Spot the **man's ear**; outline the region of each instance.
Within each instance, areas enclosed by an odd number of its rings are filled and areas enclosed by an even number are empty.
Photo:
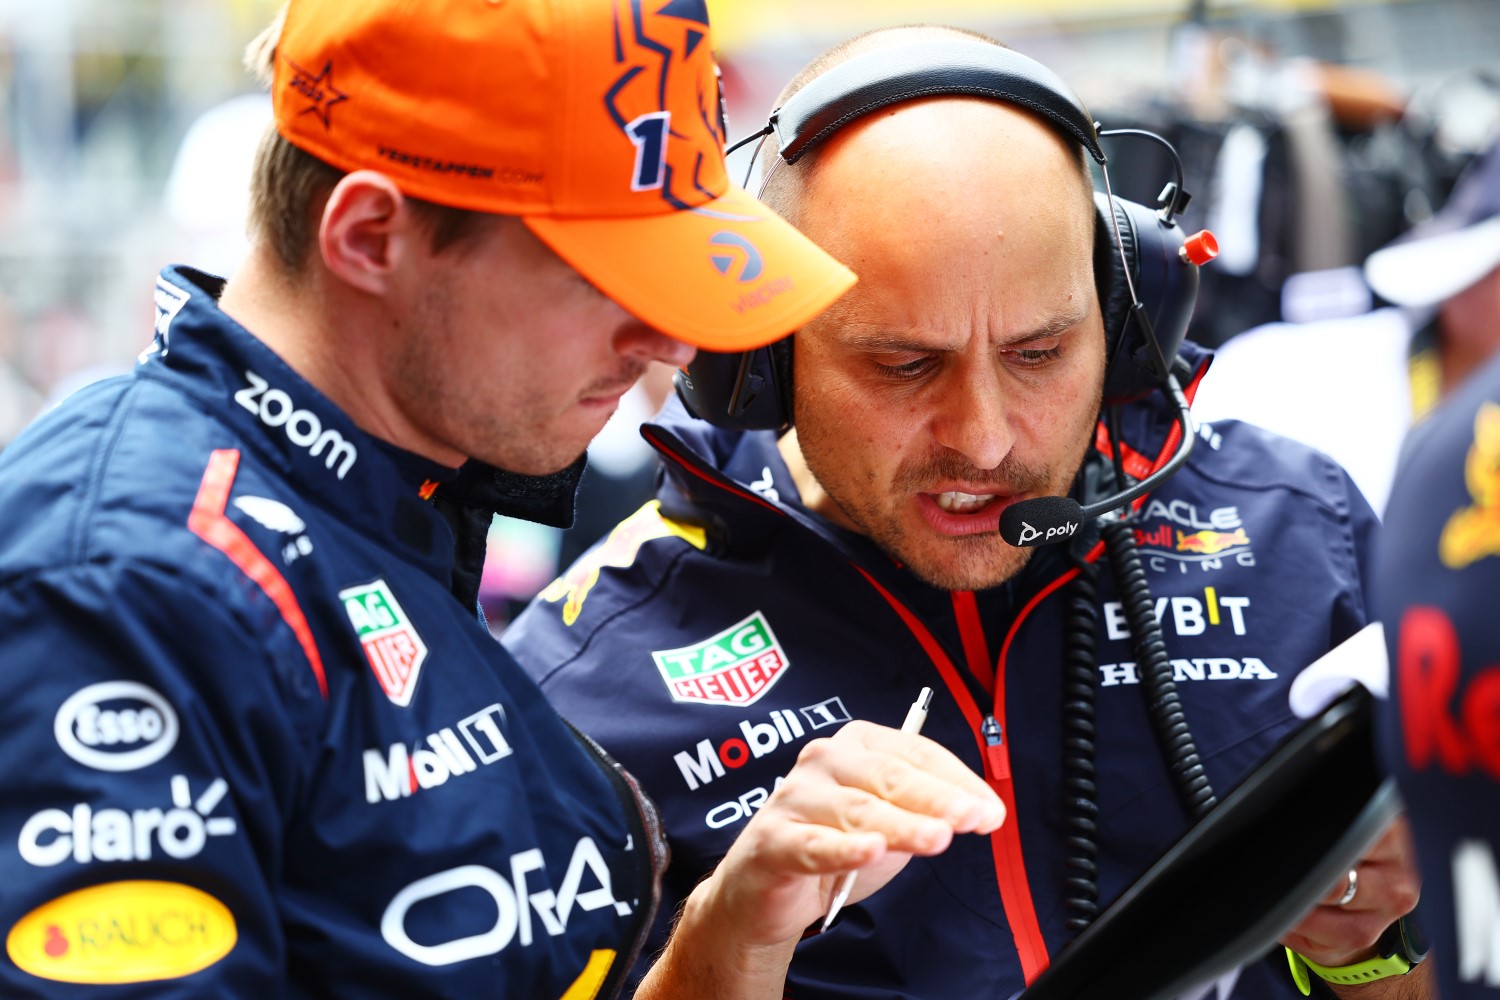
[[[409,256],[425,236],[417,224],[411,205],[389,177],[376,171],[362,170],[345,175],[337,184],[324,203],[318,233],[318,244],[321,257],[328,269],[347,284],[372,295],[384,295],[390,288],[393,275],[405,257]]]

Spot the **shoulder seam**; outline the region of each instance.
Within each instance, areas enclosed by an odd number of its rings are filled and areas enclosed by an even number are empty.
[[[84,494],[74,515],[77,519],[70,532],[70,540],[66,555],[72,563],[87,563],[91,529],[94,519],[91,515],[98,502],[113,452],[124,432],[127,412],[134,404],[139,384],[133,382],[122,391],[112,407],[106,423],[107,430],[91,461]]]

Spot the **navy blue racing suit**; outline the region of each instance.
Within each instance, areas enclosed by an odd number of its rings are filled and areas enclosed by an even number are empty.
[[[673,850],[665,896],[679,902],[716,863],[807,742],[856,717],[897,727],[923,685],[937,691],[924,731],[986,777],[1008,806],[1008,819],[993,836],[960,836],[941,857],[915,859],[889,885],[798,946],[785,988],[792,999],[1010,997],[1070,941],[1062,705],[1065,661],[1072,657],[1097,681],[1098,901],[1110,902],[1189,826],[1153,733],[1119,596],[1092,537],[1040,549],[1017,577],[985,592],[948,592],[924,584],[864,537],[842,530],[803,507],[771,433],[729,433],[690,419],[674,404],[643,432],[662,454],[668,474],[658,496],[551,586],[506,632],[504,641],[564,715],[633,771],[662,810]],[[1182,701],[1210,779],[1220,796],[1296,726],[1286,695],[1295,673],[1366,623],[1365,557],[1375,517],[1343,471],[1320,453],[1234,422],[1202,428],[1189,464],[1139,507],[1134,531]],[[1127,406],[1122,424],[1127,472],[1137,478],[1166,458],[1174,426],[1167,408],[1151,400]],[[1299,997],[1278,950],[1234,976],[1234,998]],[[1189,344],[1190,361],[1200,377],[1208,359]],[[1143,930],[1143,946],[1172,949]]]
[[[1376,596],[1391,657],[1391,698],[1380,717],[1382,744],[1407,804],[1423,874],[1419,922],[1431,941],[1441,997],[1471,1000],[1500,998],[1500,681],[1500,469],[1500,363],[1490,364],[1412,431],[1403,448],[1376,563]]]
[[[588,997],[613,995],[654,914],[660,845],[649,809],[617,766],[570,730],[478,620],[469,573],[455,563],[456,531],[506,478],[496,470],[448,470],[371,437],[217,306],[219,280],[177,267],[158,279],[155,340],[132,374],[90,386],[44,416],[0,457],[0,757],[7,762],[0,805],[0,924],[7,936],[0,991],[5,997]],[[447,515],[430,498],[452,493]],[[537,508],[534,491],[515,506]]]

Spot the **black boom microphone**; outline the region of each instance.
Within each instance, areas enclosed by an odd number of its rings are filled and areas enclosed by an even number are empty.
[[[1196,434],[1186,398],[1175,376],[1168,373],[1163,387],[1176,406],[1181,438],[1176,451],[1167,463],[1134,486],[1087,505],[1081,505],[1070,497],[1056,496],[1041,497],[1016,503],[1002,513],[999,530],[1004,541],[1013,546],[1030,547],[1065,541],[1074,536],[1086,518],[1095,518],[1121,507],[1156,488],[1158,484],[1173,475],[1190,455]]]

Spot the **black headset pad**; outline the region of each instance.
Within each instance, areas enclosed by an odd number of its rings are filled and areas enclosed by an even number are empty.
[[[1372,696],[1357,687],[1299,728],[1089,926],[1021,996],[1025,1000],[1172,1000],[1260,957],[1331,889],[1401,811],[1401,802],[1393,781],[1383,776],[1375,754]]]

